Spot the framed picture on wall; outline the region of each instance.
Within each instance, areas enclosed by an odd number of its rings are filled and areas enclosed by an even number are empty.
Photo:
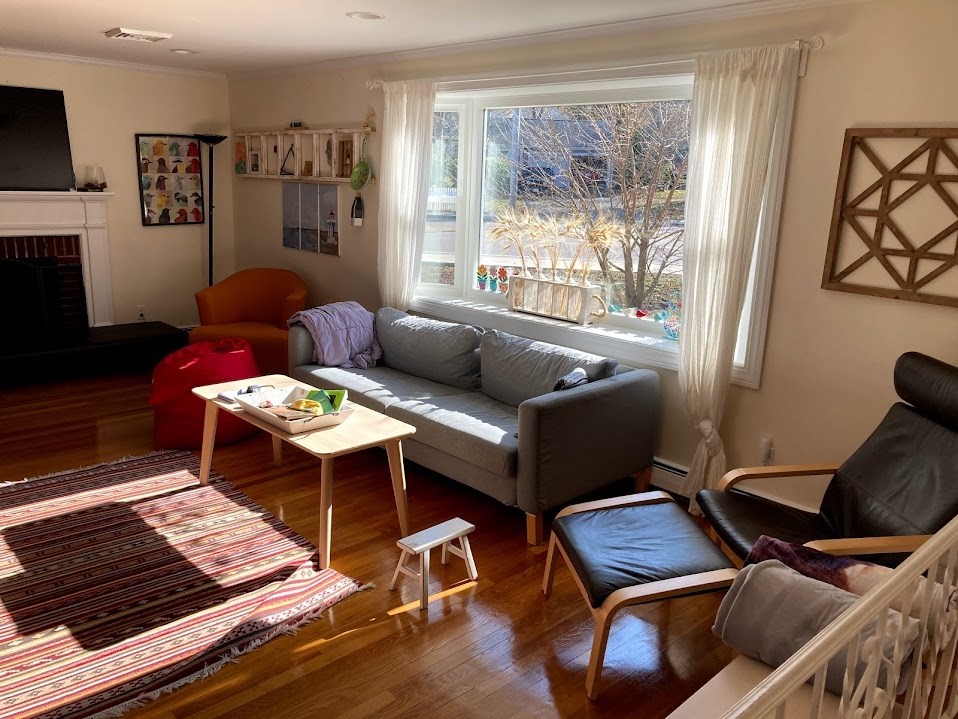
[[[199,142],[194,136],[157,133],[137,133],[135,139],[140,199],[141,221],[144,226],[152,226],[176,224],[200,224],[205,222],[202,170]]]
[[[338,185],[284,182],[282,198],[283,216],[283,228],[282,243],[284,247],[329,255],[340,256],[338,220]]]
[[[319,252],[323,254],[339,256],[340,250],[338,219],[338,185],[328,185],[321,184],[316,185],[318,198],[319,238]]]

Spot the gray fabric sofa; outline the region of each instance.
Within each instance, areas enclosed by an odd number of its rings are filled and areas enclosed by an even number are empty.
[[[381,364],[369,369],[326,367],[314,363],[312,337],[303,326],[293,326],[289,335],[290,376],[317,387],[348,389],[349,399],[417,427],[417,433],[403,443],[406,458],[478,490],[510,506],[517,506],[526,513],[529,543],[542,542],[542,514],[628,475],[645,476],[651,467],[659,413],[659,378],[655,372],[617,366],[617,361],[491,330],[417,317],[388,307],[376,312],[376,332],[384,353]],[[558,379],[581,366],[590,382],[559,391],[552,391]]]

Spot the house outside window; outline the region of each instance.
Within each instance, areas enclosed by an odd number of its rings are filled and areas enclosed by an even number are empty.
[[[522,272],[559,281],[587,282],[597,287],[595,303],[602,304],[608,313],[587,330],[569,324],[563,339],[560,328],[537,329],[538,338],[639,362],[673,368],[677,366],[677,336],[681,329],[682,255],[692,75],[679,75],[603,82],[437,94],[425,239],[417,301],[421,308],[442,316],[444,301],[452,319],[495,327],[496,318],[463,315],[463,306],[503,315],[507,306],[502,281]],[[746,361],[760,356],[764,337],[765,305],[753,316],[753,308],[767,303],[772,253],[759,241],[736,356],[737,381],[757,387],[758,374]],[[515,240],[517,233],[525,237],[521,248]],[[759,332],[752,325],[757,319],[763,323]]]

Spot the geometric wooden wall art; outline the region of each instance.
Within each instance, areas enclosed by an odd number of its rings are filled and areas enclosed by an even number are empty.
[[[846,130],[824,270],[822,288],[958,307],[958,128],[852,128]]]

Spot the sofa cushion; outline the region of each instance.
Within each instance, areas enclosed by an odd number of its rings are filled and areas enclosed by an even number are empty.
[[[474,326],[444,322],[414,316],[387,306],[376,313],[376,334],[384,353],[383,361],[387,366],[405,373],[462,389],[478,389],[480,366],[478,351],[482,331]]]
[[[426,399],[441,396],[465,393],[464,390],[406,374],[387,367],[376,367],[364,370],[305,365],[293,369],[292,377],[322,389],[347,389],[349,400],[380,412],[385,412],[386,407],[404,400],[414,399]]]
[[[481,337],[481,382],[482,392],[497,400],[516,407],[525,400],[552,392],[560,378],[577,368],[584,368],[590,382],[615,375],[616,360],[546,343],[519,337],[495,330],[489,330]]]
[[[516,477],[518,460],[518,414],[516,410],[476,391],[461,394],[395,403],[386,408],[386,414],[416,427],[415,439],[419,442],[441,450],[458,458],[496,474]]]

